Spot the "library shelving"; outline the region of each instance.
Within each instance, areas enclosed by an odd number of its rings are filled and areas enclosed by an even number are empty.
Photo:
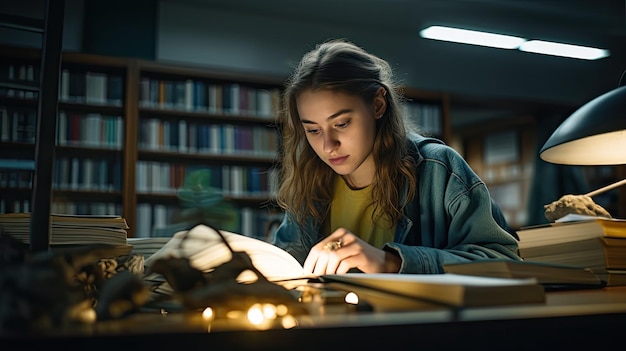
[[[276,121],[284,77],[269,77],[246,72],[232,72],[204,67],[64,51],[61,65],[51,212],[63,214],[112,214],[124,216],[129,226],[128,237],[137,237],[171,235],[193,221],[205,219],[228,230],[263,239],[281,217],[281,213],[272,203],[279,142]],[[4,87],[0,92],[0,145],[2,149],[0,168],[0,213],[29,212],[34,166],[37,103],[34,94]],[[449,137],[447,100],[445,95],[405,88],[405,107],[426,132],[445,140]],[[0,56],[0,79],[6,82],[27,83],[37,76],[39,51],[31,48],[3,47]]]
[[[121,213],[121,161],[124,156],[120,139],[123,132],[123,85],[127,67],[125,60],[113,58],[107,59],[90,55],[65,54],[63,58],[59,93],[55,161],[51,210],[60,213],[83,214]],[[0,78],[6,83],[0,91],[0,143],[4,151],[0,168],[0,186],[2,193],[0,200],[1,213],[31,211],[30,201],[34,173],[37,103],[39,92],[26,91],[11,87],[11,82],[18,86],[32,84],[38,80],[40,59],[38,50],[18,48],[3,48],[0,60]]]
[[[266,237],[266,223],[275,214],[270,202],[274,186],[273,168],[276,162],[278,143],[275,123],[283,80],[246,74],[232,74],[200,68],[182,67],[143,61],[137,64],[138,84],[136,131],[135,174],[133,178],[135,182],[137,216],[136,227],[139,235],[155,234],[162,228],[171,226],[167,219],[177,218],[184,221],[186,213],[193,212],[201,216],[224,212],[224,208],[211,207],[211,198],[222,198],[236,209],[224,214],[227,219],[218,222],[223,228],[256,237]]]
[[[419,129],[421,133],[438,138],[446,142],[451,141],[451,130],[449,120],[449,98],[447,93],[425,91],[409,87],[403,87],[401,91],[405,99],[403,106],[406,114]]]
[[[486,184],[493,199],[502,211],[511,229],[517,230],[522,226],[527,224],[527,209],[528,195],[535,169],[534,163],[536,150],[536,119],[532,116],[512,117],[505,121],[493,121],[487,126],[483,125],[478,128],[465,128],[462,133],[458,133],[463,140],[464,148],[464,156],[471,166]]]

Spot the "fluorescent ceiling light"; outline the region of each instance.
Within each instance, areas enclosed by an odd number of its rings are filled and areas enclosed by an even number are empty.
[[[432,26],[424,29],[420,32],[421,36],[425,38],[439,40],[470,44],[484,46],[507,49],[516,49],[527,39],[512,36],[490,33],[470,30],[438,26]]]
[[[609,50],[566,44],[536,40],[531,40],[522,44],[519,48],[519,50],[528,52],[544,54],[558,56],[574,58],[590,60],[595,60],[609,56]]]
[[[609,50],[560,43],[537,40],[529,40],[518,37],[464,29],[440,26],[432,26],[422,30],[420,34],[423,38],[447,41],[506,49],[518,49],[522,51],[549,55],[582,59],[591,60],[601,59],[610,55]]]

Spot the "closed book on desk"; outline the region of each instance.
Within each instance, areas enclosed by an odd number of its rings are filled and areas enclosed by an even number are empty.
[[[559,264],[590,268],[595,271],[609,269],[626,269],[626,239],[616,238],[599,237],[550,245],[527,247],[524,246],[520,247],[520,253],[525,259],[535,261],[548,262]]]
[[[585,288],[602,287],[606,284],[592,270],[585,268],[539,262],[525,261],[501,260],[483,260],[462,263],[448,264],[443,267],[446,272],[450,273],[489,277],[512,278],[534,278],[547,289],[558,288]]]
[[[524,227],[517,231],[520,240],[519,244],[521,248],[525,248],[557,244],[594,238],[605,237],[626,239],[626,220],[620,219],[613,219],[598,217],[583,217],[583,219],[563,222],[557,222],[544,225]]]
[[[527,261],[566,265],[590,269],[610,286],[626,284],[626,224],[626,220],[594,217],[582,217],[582,219],[555,223],[540,226],[523,228],[517,232],[519,236],[519,253]]]
[[[349,289],[357,294],[361,292],[366,296],[373,291],[431,304],[435,306],[441,306],[453,308],[538,303],[545,303],[545,289],[533,278],[525,278],[521,279],[482,277],[447,273],[443,274],[407,274],[385,273],[374,274],[348,273],[349,274],[326,275],[320,276],[319,280],[332,286],[339,282],[344,289]],[[377,301],[370,301],[374,306]]]

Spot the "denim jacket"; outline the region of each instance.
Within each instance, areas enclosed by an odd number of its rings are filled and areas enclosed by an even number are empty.
[[[410,205],[404,209],[404,215],[397,224],[393,242],[386,243],[382,249],[397,253],[402,261],[399,273],[443,273],[443,265],[474,260],[496,258],[521,259],[518,255],[518,244],[516,238],[506,230],[507,226],[499,209],[492,200],[485,184],[455,150],[436,139],[413,135],[409,141],[409,149],[417,164],[418,193]],[[321,223],[311,218],[303,225],[299,225],[291,212],[287,211],[272,240],[273,244],[286,250],[303,264],[311,247],[330,233],[320,233]]]

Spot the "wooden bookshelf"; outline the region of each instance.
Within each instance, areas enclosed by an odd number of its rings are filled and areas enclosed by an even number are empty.
[[[238,218],[224,224],[224,229],[258,237],[265,235],[270,222],[274,224],[281,214],[271,203],[275,184],[273,169],[277,161],[278,139],[275,122],[284,78],[134,59],[65,52],[62,56],[53,183],[52,212],[67,214],[111,214],[124,216],[129,226],[128,237],[148,236],[165,226],[180,224],[190,200],[207,202],[205,192],[190,194],[188,187],[192,171],[211,179],[195,179],[200,185],[217,189]],[[1,145],[10,160],[33,160],[36,124],[29,122],[36,113],[36,98],[4,89],[0,93]],[[449,136],[447,95],[405,88],[406,104],[426,132],[444,140]],[[0,213],[29,211],[33,170],[4,170],[0,171]],[[35,74],[40,53],[33,49],[3,47],[0,56],[0,80],[24,83]],[[17,119],[21,120],[20,133],[12,132]]]
[[[56,132],[55,165],[51,212],[78,214],[122,214],[121,191],[121,175],[110,174],[109,170],[121,169],[120,161],[123,157],[123,142],[111,139],[115,132],[123,134],[123,92],[127,60],[116,58],[105,59],[91,55],[65,54],[62,59]],[[11,88],[10,84],[27,84],[38,80],[39,50],[23,48],[3,48],[0,57],[0,79],[9,85],[0,90],[1,143],[7,151],[5,158],[12,160],[35,160],[36,121],[38,92],[29,92]],[[0,212],[30,212],[34,167],[29,170],[14,170],[3,168],[1,172],[0,186],[3,190],[3,195],[0,199]],[[118,91],[114,94],[106,90],[114,87]],[[10,191],[5,198],[4,189]],[[98,81],[91,79],[98,76]]]
[[[499,206],[512,229],[517,229],[521,226],[526,225],[526,219],[528,195],[534,172],[534,162],[536,150],[536,123],[534,117],[528,116],[522,116],[504,121],[491,123],[487,126],[483,124],[473,128],[466,128],[455,133],[462,140],[464,157],[470,165],[488,187],[493,199]]]
[[[422,133],[438,138],[446,142],[450,142],[451,138],[451,131],[449,113],[449,97],[447,93],[430,92],[408,87],[403,87],[401,91],[406,99],[404,103],[405,111],[412,119],[412,120],[418,127]]]
[[[156,228],[173,224],[162,221],[162,217],[173,218],[184,216],[182,207],[190,201],[180,194],[180,189],[189,188],[189,178],[201,174],[208,179],[201,180],[206,186],[220,191],[223,198],[237,208],[235,223],[223,222],[221,226],[226,229],[257,237],[264,236],[263,224],[270,216],[272,208],[266,205],[271,199],[273,191],[271,173],[276,160],[278,145],[277,134],[274,127],[277,114],[280,91],[283,83],[281,79],[243,74],[235,74],[195,67],[169,65],[146,61],[138,61],[137,70],[138,91],[136,120],[138,133],[134,137],[137,149],[134,173],[130,168],[127,176],[135,180],[136,226],[139,232],[153,231],[149,226]],[[197,196],[210,196],[210,190]],[[198,207],[203,199],[197,199]]]

